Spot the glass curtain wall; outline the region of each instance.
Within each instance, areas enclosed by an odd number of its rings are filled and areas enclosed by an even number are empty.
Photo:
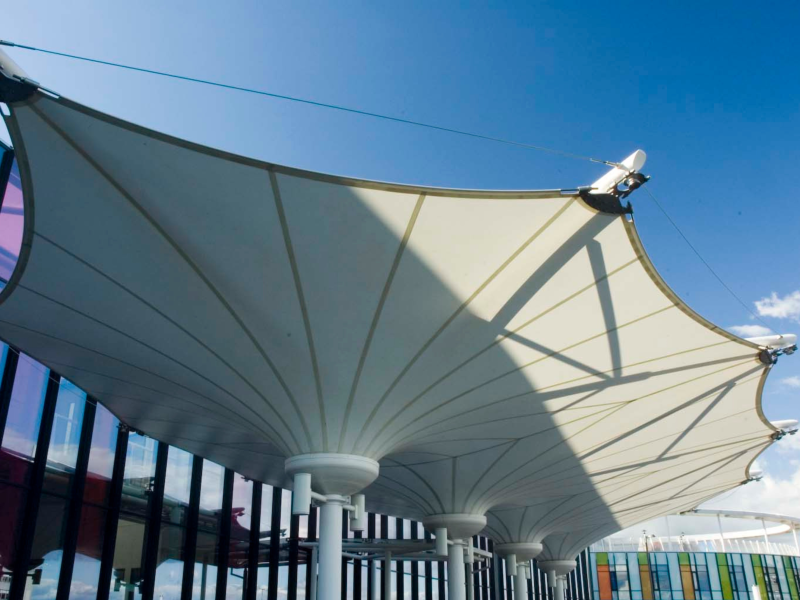
[[[797,556],[785,556],[731,553],[674,552],[599,552],[591,554],[592,588],[593,600],[799,600],[800,574]]]

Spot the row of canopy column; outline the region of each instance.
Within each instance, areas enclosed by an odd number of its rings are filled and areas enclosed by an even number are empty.
[[[365,498],[359,493],[378,477],[379,467],[377,461],[361,456],[330,453],[316,453],[296,456],[286,459],[286,474],[293,479],[293,515],[308,515],[312,501],[320,506],[320,526],[317,552],[318,574],[315,587],[317,600],[339,600],[341,592],[342,527],[345,510],[350,513],[349,526],[352,531],[364,531],[366,527]],[[487,521],[484,515],[457,513],[433,515],[423,518],[423,526],[435,536],[437,556],[447,557],[448,573],[448,594],[450,600],[467,600],[467,583],[465,575],[465,563],[471,564],[473,551],[470,539],[485,528]],[[525,600],[527,594],[526,567],[542,550],[541,543],[512,543],[497,545],[496,552],[505,558],[508,574],[515,577],[515,600]],[[548,574],[548,585],[556,589],[556,600],[564,600],[565,577],[575,566],[575,560],[548,560],[539,564]],[[384,558],[387,569],[393,557],[388,551]]]

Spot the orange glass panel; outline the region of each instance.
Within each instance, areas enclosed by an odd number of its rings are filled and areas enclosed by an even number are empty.
[[[612,600],[612,592],[609,568],[607,565],[598,565],[598,574],[599,594],[600,600]]]
[[[653,593],[650,569],[648,565],[640,565],[640,574],[643,598],[643,600],[653,600]]]

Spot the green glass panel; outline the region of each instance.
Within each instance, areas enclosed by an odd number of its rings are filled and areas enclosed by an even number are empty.
[[[726,563],[726,556],[723,554],[718,554],[717,557],[718,569],[723,597],[723,600],[733,600],[733,593],[729,570]]]
[[[760,595],[762,600],[768,600],[767,589],[762,567],[760,566],[755,566],[754,568],[756,580],[759,589]],[[754,564],[757,560],[760,564],[760,558],[756,555],[752,556]]]
[[[637,552],[638,564],[641,565],[649,565],[647,554],[648,553],[640,552],[638,554]]]
[[[678,553],[678,560],[680,565],[688,565],[690,564],[689,555],[688,553]]]
[[[596,554],[596,561],[598,565],[608,565],[608,553],[602,552]]]
[[[754,566],[760,567],[761,565],[761,560],[760,555],[759,555],[753,554],[755,555],[751,555]]]
[[[798,595],[798,591],[793,572],[791,558],[787,556],[783,557],[787,578],[788,583],[792,600],[800,600],[800,596]]]

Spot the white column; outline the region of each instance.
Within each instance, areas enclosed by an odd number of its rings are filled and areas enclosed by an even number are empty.
[[[370,567],[372,575],[371,597],[370,600],[380,600],[380,596],[381,596],[379,583],[380,581],[379,565],[379,561],[377,558],[373,558],[370,562]],[[363,581],[361,585],[366,585]]]
[[[672,551],[673,547],[672,546],[672,539],[670,527],[669,522],[669,517],[665,516],[666,529],[667,533],[668,545],[668,551]]]
[[[764,519],[761,519],[762,526],[765,545],[765,551],[766,553],[770,553],[769,542],[767,530],[766,526],[765,521]]]
[[[519,564],[517,567],[514,585],[514,600],[527,600],[527,587],[526,569]]]
[[[326,503],[320,507],[319,567],[318,600],[340,600],[341,592],[342,526],[344,497],[329,496]]]
[[[385,551],[384,566],[384,595],[387,600],[391,600],[392,596],[391,573],[392,554],[390,550]]]
[[[463,541],[459,539],[453,541],[448,550],[448,600],[466,600],[465,570],[464,565],[464,550]]]
[[[318,546],[314,546],[312,549],[311,558],[311,563],[309,567],[307,576],[310,577],[309,582],[309,600],[317,600],[317,570],[319,551]]]
[[[556,583],[555,596],[555,600],[565,600],[566,581],[565,576],[557,576]]]
[[[717,516],[718,527],[721,541],[722,553],[726,552],[726,547],[725,545],[723,529],[721,521],[721,516],[718,513]]]

